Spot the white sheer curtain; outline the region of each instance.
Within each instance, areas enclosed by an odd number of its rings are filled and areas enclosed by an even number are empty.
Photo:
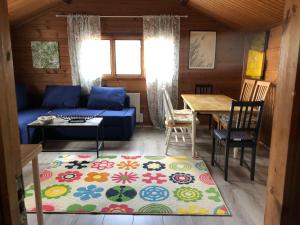
[[[180,23],[180,17],[176,16],[146,16],[143,20],[144,50],[144,61],[146,80],[148,104],[150,116],[153,126],[157,128],[164,128],[164,122],[163,93],[163,87],[167,90],[171,98],[174,107],[177,107],[178,99],[178,80],[179,58]]]
[[[101,25],[99,16],[77,15],[68,15],[67,19],[68,25],[68,31],[69,51],[73,84],[77,85],[81,85],[83,92],[89,92],[91,87],[94,85],[101,85],[101,78],[102,76],[101,67],[99,63],[101,59]]]

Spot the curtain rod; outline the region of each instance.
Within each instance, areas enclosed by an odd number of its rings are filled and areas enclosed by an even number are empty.
[[[145,16],[98,16],[101,18],[143,18],[147,16]],[[186,15],[173,15],[175,16],[179,16],[181,18],[187,18],[190,16]],[[69,15],[65,15],[60,14],[56,15],[56,17],[66,17]]]

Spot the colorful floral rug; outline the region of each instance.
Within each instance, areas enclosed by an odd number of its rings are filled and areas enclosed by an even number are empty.
[[[221,195],[206,166],[202,160],[195,160],[189,157],[181,156],[176,157],[158,156],[103,156],[97,159],[88,155],[61,155],[47,168],[40,173],[43,205],[43,211],[50,213],[98,213],[137,214],[214,215],[230,215],[229,209],[227,208]],[[27,211],[32,212],[36,211],[35,206],[33,186],[29,185],[25,191],[26,198],[25,200]]]

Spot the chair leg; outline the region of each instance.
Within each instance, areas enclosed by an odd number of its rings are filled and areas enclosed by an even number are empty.
[[[168,149],[171,135],[172,129],[173,128],[168,128],[166,139],[166,144],[165,155],[168,155]]]
[[[254,180],[255,172],[256,156],[256,146],[255,144],[252,150],[251,163],[251,173],[250,177],[252,181]]]
[[[215,148],[216,144],[215,141],[216,141],[214,136],[213,135],[212,142],[212,152],[211,165],[214,166],[215,164]]]
[[[225,155],[225,161],[224,176],[224,180],[227,181],[228,179],[228,170],[229,156],[229,147],[227,143],[226,142]]]
[[[240,160],[240,165],[243,166],[244,160],[244,147],[241,147]]]

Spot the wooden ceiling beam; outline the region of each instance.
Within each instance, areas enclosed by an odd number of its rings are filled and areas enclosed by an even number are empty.
[[[72,4],[73,1],[71,0],[61,0],[65,3],[68,4]]]
[[[183,6],[186,6],[188,4],[189,0],[180,0],[180,4]]]

